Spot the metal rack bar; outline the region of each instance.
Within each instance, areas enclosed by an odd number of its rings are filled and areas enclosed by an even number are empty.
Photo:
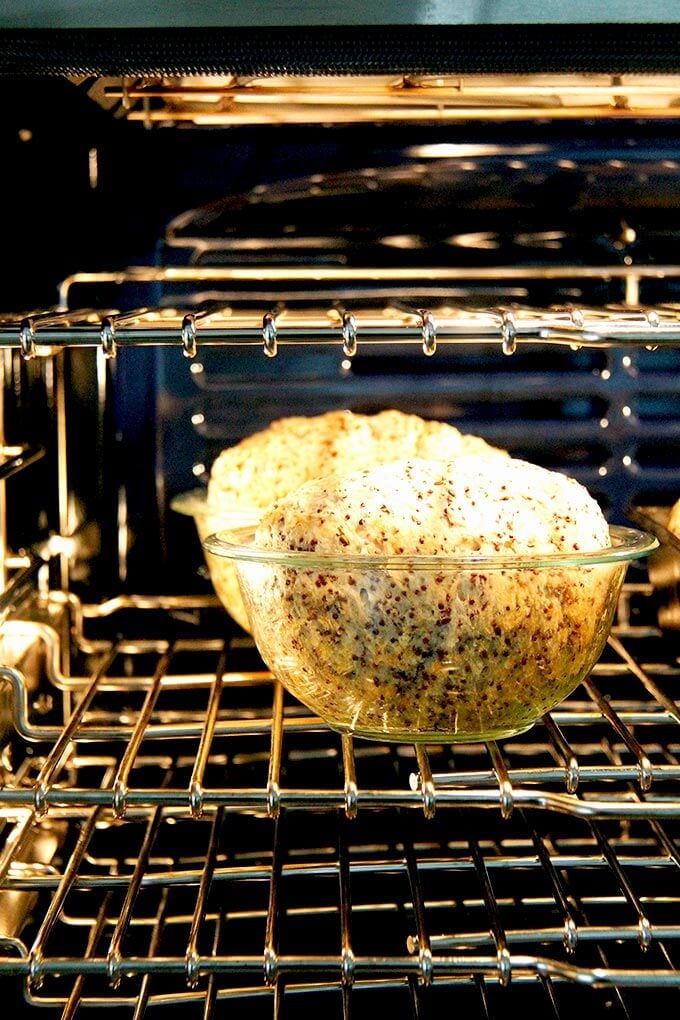
[[[6,622],[6,618],[10,612],[17,610],[25,599],[34,592],[37,576],[42,563],[39,559],[30,557],[27,565],[18,570],[0,590],[0,619],[3,623],[3,628],[12,626]]]
[[[304,865],[286,863],[278,867],[285,841],[278,832],[274,841],[274,860],[260,869],[260,876],[270,880],[269,906],[258,915],[267,921],[266,945],[276,943],[276,916],[303,915],[311,925],[318,914],[337,914],[340,905],[341,946],[338,954],[273,954],[277,978],[292,978],[299,988],[313,988],[303,977],[313,978],[313,987],[341,989],[344,973],[357,991],[368,978],[396,985],[405,980],[422,981],[481,976],[491,981],[502,979],[497,948],[505,949],[501,961],[515,984],[535,979],[600,987],[680,988],[679,976],[667,955],[664,967],[643,965],[647,953],[641,953],[639,966],[618,967],[606,961],[606,947],[624,943],[640,945],[640,926],[589,924],[586,913],[597,899],[567,891],[568,900],[578,904],[581,940],[602,955],[603,967],[522,951],[538,944],[557,947],[564,939],[564,928],[546,926],[543,922],[528,928],[501,925],[500,910],[524,895],[526,909],[537,909],[541,918],[543,898],[537,896],[531,875],[523,884],[521,876],[528,861],[543,871],[543,865],[531,848],[537,830],[527,825],[528,857],[515,859],[511,871],[516,877],[510,902],[495,895],[488,872],[496,866],[494,856],[485,857],[479,840],[435,861],[424,856],[409,832],[403,856],[390,862],[363,861],[356,844],[363,838],[353,831],[352,849],[343,838],[347,823],[340,814],[336,859],[324,865],[326,872],[340,878],[336,899],[332,896],[320,906],[295,906],[296,895],[291,884],[296,870],[304,878]],[[145,1003],[161,1001],[149,995],[149,980],[163,974],[187,977],[186,956],[158,955],[161,923],[196,927],[197,916],[221,925],[223,918],[237,924],[238,911],[228,915],[221,906],[209,914],[204,910],[207,890],[219,871],[213,868],[222,826],[213,819],[192,918],[171,917],[172,885],[163,883],[158,909],[135,920],[153,931],[148,956],[120,956],[113,977],[141,975]],[[411,901],[402,905],[415,919],[418,935],[410,941],[408,953],[355,954],[349,935],[349,882],[363,869],[373,877],[368,898],[352,903],[351,916],[399,909],[399,903],[382,901],[379,886],[388,874],[386,862],[410,879]],[[428,916],[433,917],[440,904],[424,896],[420,877],[429,867],[436,866],[439,879],[436,887],[446,894],[447,884],[461,871],[477,875],[482,885],[480,898],[466,901],[466,919],[478,919],[478,927],[447,936],[429,935]],[[75,978],[70,1003],[80,996],[85,976],[112,976],[106,958],[93,954],[100,937],[91,934],[83,957],[34,957],[29,954],[18,960],[0,956],[0,974],[37,975],[44,982],[53,975]],[[130,875],[120,875],[116,858],[108,862],[109,894],[121,879],[128,883],[125,901],[117,918],[99,907],[91,922],[101,931],[111,923],[119,937],[131,922],[131,907],[143,886],[158,834],[159,811],[145,822],[143,847]],[[263,971],[261,954],[218,954],[219,934],[216,930],[211,955],[199,958],[197,974],[206,974],[213,1001],[247,994],[245,988],[219,988],[217,982],[241,973],[252,979]],[[60,907],[51,911],[67,924],[62,902],[69,890],[79,888],[72,869],[81,866],[91,852],[92,826],[79,839],[59,886]],[[655,939],[680,943],[680,925],[655,924]],[[629,892],[620,885],[617,893],[606,900],[610,909],[631,906]],[[200,827],[199,838],[192,841],[190,856],[202,855],[204,823],[188,820],[187,825]],[[584,863],[553,858],[553,865],[562,871],[580,869]],[[610,864],[593,839],[595,860],[611,875]],[[284,874],[290,887],[284,904],[276,893]],[[173,874],[182,879],[181,860],[173,861]],[[122,988],[112,1004],[130,1001]],[[200,1001],[196,996],[188,999],[173,993],[172,1001]],[[351,948],[351,967],[348,973],[344,949]],[[241,915],[247,923],[255,916],[251,910]],[[241,878],[227,868],[234,883]],[[640,910],[646,899],[635,897]],[[451,903],[444,900],[441,906],[450,911]],[[91,923],[85,916],[75,923]],[[651,896],[650,905],[658,901],[658,895]],[[327,851],[306,851],[320,856]],[[34,984],[33,997],[41,990]]]
[[[437,319],[437,345],[482,343],[491,345],[498,344],[505,354],[513,353],[519,344],[551,344],[581,347],[676,346],[680,343],[680,315],[654,327],[642,320],[636,323],[611,315],[609,319],[601,318],[589,328],[577,329],[563,323],[548,312],[535,312],[525,319],[515,318],[515,332],[511,350],[505,335],[506,325],[500,317],[490,314],[483,317],[462,312],[455,320],[448,319],[434,308],[428,313]],[[285,324],[277,327],[275,347],[270,336],[266,351],[271,356],[287,345],[337,346],[341,352],[343,344],[341,331],[323,319],[320,311],[312,322],[309,317],[288,317]],[[353,311],[358,345],[389,344],[423,345],[422,327],[411,322],[369,318]],[[139,346],[175,346],[182,351],[186,351],[186,339],[182,331],[186,312],[181,312],[174,322],[167,317],[159,324],[129,326],[116,332],[116,349]],[[262,315],[252,315],[245,322],[233,319],[197,331],[195,351],[205,346],[263,346]],[[66,347],[97,348],[101,346],[100,330],[84,327],[58,329],[45,327],[35,344],[46,354]],[[20,344],[13,324],[0,325],[0,348],[18,348]]]
[[[215,867],[219,835],[224,819],[223,809],[219,808],[214,816],[209,838],[205,866],[202,872],[185,956],[186,962],[187,981],[190,987],[196,987],[200,974],[200,957],[198,951],[198,942],[202,923],[205,915],[208,895],[213,878]]]
[[[604,793],[581,800],[564,793],[518,789],[514,792],[514,805],[539,808],[580,818],[659,819],[673,819],[680,816],[680,797],[661,798],[642,802],[624,799],[620,796],[608,796]],[[186,789],[127,789],[124,807],[116,790],[56,789],[46,800],[48,808],[54,803],[65,808],[108,807],[115,805],[120,818],[136,807],[145,809],[162,806],[191,812]],[[279,810],[337,810],[346,807],[343,791],[312,788],[290,788],[280,791]],[[222,806],[231,813],[249,810],[268,811],[267,789],[242,787],[238,789],[212,788],[204,797],[204,811]],[[498,809],[498,795],[496,791],[485,789],[457,789],[445,788],[438,793],[438,805],[449,809],[471,807]],[[368,788],[361,791],[361,807],[368,809],[395,807],[423,809],[420,795],[408,790]],[[6,808],[12,810],[33,804],[33,793],[16,789],[1,790],[0,796]]]
[[[282,266],[180,267],[131,266],[122,271],[104,272],[77,272],[65,278],[59,285],[59,304],[61,309],[68,309],[68,293],[75,285],[96,284],[204,282],[208,280],[221,282],[298,281],[305,282],[328,281],[375,281],[443,280],[482,281],[538,279],[547,280],[561,279],[567,277],[575,279],[675,278],[680,276],[680,266],[664,264],[654,265],[617,263],[608,265],[586,266],[582,264],[487,266],[440,266],[418,267],[385,266],[363,267],[322,266]],[[68,313],[51,310],[43,314],[47,316]],[[34,318],[43,313],[31,313]]]
[[[605,967],[593,969],[530,954],[507,953],[507,965],[512,974],[513,983],[535,979],[542,975],[553,979],[592,987],[649,988],[680,988],[680,972],[661,968],[650,969]],[[355,961],[356,974],[364,978],[391,980],[400,983],[410,976],[418,977],[422,971],[419,960],[409,956],[379,957],[357,957]],[[458,975],[467,979],[473,974],[481,974],[492,979],[497,977],[498,965],[494,957],[449,955],[445,957],[433,957],[432,980]],[[334,956],[320,956],[287,955],[277,957],[277,967],[281,975],[296,978],[315,975],[329,979],[338,987],[339,960]],[[107,975],[107,959],[99,957],[86,959],[61,957],[40,958],[39,969],[41,980],[54,976],[69,977],[86,976],[101,977]],[[150,975],[178,976],[185,972],[184,958],[160,955],[155,957],[126,957],[121,959],[121,968],[127,977]],[[261,956],[240,956],[218,956],[203,960],[202,969],[209,974],[254,976],[262,972]],[[0,975],[29,977],[29,961],[0,956]]]
[[[564,924],[562,933],[565,949],[568,954],[574,954],[578,940],[578,927],[572,915],[572,911],[569,902],[569,895],[544,841],[534,827],[530,827],[530,834],[537,853],[538,859],[548,878],[554,894],[556,903],[564,918]]]
[[[352,942],[352,905],[350,875],[350,857],[347,844],[346,822],[340,820],[338,828],[338,855],[340,942],[342,995],[343,1003],[343,1020],[348,1020],[351,1013],[351,995],[354,982],[354,967],[355,955]]]
[[[342,744],[342,759],[344,779],[345,813],[348,819],[355,818],[358,810],[358,789],[353,741],[349,734],[342,734],[341,740]]]
[[[680,307],[668,301],[654,308],[639,304],[640,282],[679,278],[679,266],[663,265],[457,267],[453,266],[407,267],[268,266],[226,267],[132,267],[120,272],[76,273],[61,282],[58,308],[21,316],[0,315],[0,347],[18,347],[26,358],[70,346],[101,347],[108,358],[125,346],[147,344],[176,345],[193,359],[202,345],[259,345],[271,357],[284,344],[339,344],[350,357],[362,343],[420,343],[426,355],[433,355],[439,343],[499,343],[506,354],[512,353],[519,343],[551,343],[589,346],[678,344],[680,340]],[[274,307],[260,305],[243,290],[228,307],[215,301],[208,307],[111,309],[95,312],[90,308],[67,310],[72,287],[93,284],[201,284],[209,281],[241,287],[265,281],[284,287]],[[534,308],[527,306],[470,308],[460,302],[461,286],[501,280],[507,282],[533,280],[619,280],[625,285],[624,304],[604,308],[572,307]],[[375,308],[362,305],[361,287],[382,282],[400,285],[400,300]],[[334,285],[336,297],[325,303],[321,295],[314,306],[313,289],[323,283]],[[307,284],[304,302],[285,287]],[[442,294],[441,285],[449,283],[452,289]]]
[[[188,889],[200,884],[203,869],[187,868],[181,872],[161,870],[143,876],[141,886],[148,889],[178,886]],[[27,874],[21,868],[2,881],[0,888],[9,887],[21,891],[52,891],[58,887],[61,877],[58,873],[43,873]],[[532,844],[528,844],[524,852],[491,857],[485,863],[488,871],[508,871],[520,866],[528,872],[540,870],[543,865]],[[270,877],[270,866],[231,865],[214,867],[213,878],[214,883],[249,881],[267,881]],[[551,854],[555,869],[581,869],[607,871],[607,863],[599,852]],[[287,879],[338,878],[337,863],[295,864],[288,862],[281,866],[281,875]],[[405,861],[391,861],[376,855],[352,862],[351,873],[356,876],[369,875],[379,872],[383,875],[399,875],[404,873]],[[129,880],[125,875],[80,874],[73,882],[73,888],[83,891],[94,891],[106,888],[125,889]],[[657,851],[640,857],[619,855],[619,860],[626,868],[643,870],[650,868],[674,871],[677,865],[665,854],[661,854]],[[419,871],[423,873],[445,871],[451,867],[448,861],[426,859],[419,862]],[[469,857],[456,861],[456,871],[473,872],[475,867]],[[667,932],[680,932],[680,924],[666,927]],[[177,923],[191,923],[191,914],[179,919]],[[166,811],[166,817],[172,817],[171,813]],[[675,899],[680,903],[680,893]]]
[[[609,645],[614,649],[630,670],[641,682],[658,703],[663,707],[676,722],[680,723],[680,709],[675,701],[666,695],[641,667],[624,645],[616,634],[610,634],[608,641]]]
[[[80,725],[96,694],[99,682],[108,670],[119,650],[115,644],[99,664],[93,676],[90,686],[86,691],[63,729],[59,738],[43,763],[33,789],[35,810],[39,814],[45,813],[47,809],[46,800],[49,788],[71,747],[74,735]]]
[[[680,800],[671,784],[680,778],[680,732],[675,714],[658,705],[655,689],[679,671],[662,654],[654,628],[633,626],[625,616],[611,649],[616,657],[597,666],[590,705],[576,697],[529,733],[499,745],[388,747],[335,734],[318,723],[301,729],[285,727],[290,706],[282,688],[263,678],[249,681],[260,694],[252,712],[261,729],[242,719],[239,732],[219,727],[229,720],[233,647],[207,633],[190,642],[125,638],[100,643],[90,678],[80,678],[79,699],[60,738],[44,742],[13,786],[0,792],[3,815],[14,823],[0,860],[0,890],[41,896],[45,911],[32,947],[0,948],[0,975],[27,978],[32,1003],[61,1005],[66,1017],[104,1003],[128,1005],[138,1019],[150,1008],[193,1004],[208,1017],[216,1005],[266,995],[283,1014],[288,997],[325,990],[342,999],[344,1015],[369,987],[401,988],[412,1009],[426,1009],[430,992],[450,984],[473,990],[483,1010],[487,985],[506,982],[538,988],[544,1008],[557,1012],[563,985],[613,989],[622,998],[630,988],[680,990],[678,844]],[[70,828],[63,855],[48,869],[23,863],[21,851],[32,829],[62,820]],[[96,718],[100,692],[113,715],[123,702],[131,717],[126,732],[109,732],[104,744],[82,739]],[[153,751],[146,742],[150,726],[161,728],[167,694],[178,722],[190,718],[193,727],[173,744]],[[303,922],[334,933],[331,948],[322,940],[299,951],[284,942],[288,924]],[[108,675],[123,648],[137,674],[136,655],[155,657],[128,685]],[[321,835],[300,857],[292,833],[308,810]],[[183,648],[202,660],[186,686],[172,682],[174,661]],[[390,947],[371,949],[357,933],[362,919],[394,934]],[[85,928],[81,954],[57,955],[66,928]],[[87,643],[87,621],[108,619],[91,606],[79,619],[74,637]],[[110,999],[87,994],[92,977],[112,983]],[[653,767],[654,784],[645,789],[640,751]],[[230,836],[236,825],[250,827],[235,851]],[[176,978],[186,989],[162,991],[162,976]],[[214,925],[210,945],[201,946],[199,931]],[[209,777],[226,772],[229,782],[216,788]],[[134,932],[146,939],[141,953],[134,952]],[[235,673],[239,698],[249,686]],[[456,772],[443,768],[455,752]],[[207,708],[195,704],[199,689]]]
[[[160,805],[154,811],[148,823],[141,848],[139,852],[132,877],[127,887],[125,899],[111,938],[106,956],[107,974],[109,981],[114,988],[119,985],[123,975],[121,947],[131,921],[132,913],[137,896],[141,887],[143,875],[147,869],[151,850],[155,842],[163,817]]]
[[[408,837],[404,842],[404,858],[411,892],[413,912],[417,935],[413,950],[417,955],[418,968],[417,978],[426,986],[432,983],[433,977],[433,959],[426,919],[425,905],[418,874],[418,863],[412,841]]]
[[[611,870],[614,874],[626,900],[637,914],[638,920],[637,924],[639,945],[644,950],[649,949],[653,938],[652,927],[639,899],[627,878],[618,860],[614,851],[596,824],[591,822],[590,827],[596,839],[597,843]]]
[[[15,446],[0,446],[0,481],[4,481],[40,460],[46,455],[43,447],[32,447],[26,444]]]
[[[507,986],[511,978],[512,972],[512,964],[505,931],[501,922],[498,910],[498,905],[485,864],[484,858],[476,839],[470,839],[470,849],[476,873],[482,889],[482,893],[487,909],[490,925],[490,929],[496,951],[496,957],[499,981],[502,986]]]
[[[285,824],[285,816],[278,815],[275,820],[274,825],[272,859],[269,882],[269,898],[267,912],[263,958],[260,958],[260,967],[264,966],[264,979],[267,984],[273,987],[283,972],[281,957],[278,952],[280,901],[279,897],[283,860],[283,831]]]
[[[91,958],[94,954],[97,946],[105,928],[107,915],[112,895],[110,889],[104,896],[95,923],[91,928],[85,951],[85,958]],[[83,989],[85,981],[84,975],[80,974],[75,980],[69,997],[62,1014],[61,1020],[73,1020],[81,1002]]]
[[[5,841],[0,856],[0,884],[5,882],[12,866],[15,861],[20,860],[23,850],[30,838],[33,819],[33,814],[29,811],[23,815],[12,829]]]
[[[94,808],[89,814],[82,827],[74,850],[64,871],[58,887],[50,903],[31,948],[28,959],[23,961],[25,968],[17,972],[26,974],[34,988],[40,988],[45,976],[50,970],[50,962],[44,960],[45,945],[56,923],[65,901],[75,879],[95,827],[100,812],[100,808]],[[77,973],[87,973],[87,967],[83,961],[82,972],[79,968]],[[2,963],[0,959],[0,973],[2,970]],[[47,965],[43,971],[43,964]]]
[[[604,716],[638,761],[640,789],[647,791],[651,788],[653,776],[652,765],[646,752],[634,736],[617,715],[610,702],[603,697],[591,678],[584,680],[584,686]]]
[[[273,817],[277,817],[280,809],[280,775],[282,752],[283,728],[283,705],[284,693],[282,685],[275,681],[273,685],[273,700],[271,730],[271,744],[266,787],[267,805],[268,813]]]
[[[239,125],[295,123],[352,124],[383,122],[437,122],[547,117],[551,119],[600,118],[613,119],[675,117],[678,86],[671,76],[652,76],[635,80],[631,76],[555,74],[521,82],[513,75],[446,75],[380,75],[302,79],[247,79],[237,76],[188,84],[183,80],[113,83],[103,88],[102,99],[119,103],[121,112],[128,120],[141,121],[149,128],[156,124]]]
[[[259,1003],[264,998],[271,999],[272,991],[251,985],[237,987],[222,988],[216,993],[215,1003],[226,1003],[227,1008],[250,1003]],[[157,1010],[163,1007],[190,1008],[204,1001],[204,991],[157,994],[149,996],[148,1003],[149,1009]],[[339,988],[338,982],[332,980],[312,980],[286,983],[286,998],[297,1000],[311,994],[336,993]],[[356,991],[371,997],[382,991],[398,991],[404,989],[405,983],[401,977],[387,979],[363,979],[356,983]],[[443,990],[461,990],[470,985],[470,975],[442,975],[437,976],[437,988]],[[487,1003],[483,1016],[488,1017],[495,1016],[488,1005],[488,988],[482,975],[473,975],[472,980],[483,996],[481,1001]],[[538,976],[534,973],[513,973],[513,985],[535,986]],[[110,1000],[92,996],[81,1000],[84,1008],[97,1009],[109,1006]],[[37,1002],[29,997],[29,1001],[36,1005],[58,1007],[64,1005],[64,1000],[56,997],[41,999]],[[134,1009],[137,999],[127,994],[115,1000],[122,1008]]]
[[[218,663],[206,713],[205,722],[189,785],[189,792],[192,816],[201,817],[203,809],[203,778],[208,761],[211,744],[215,731],[226,666],[227,650],[223,649]]]
[[[583,945],[613,942],[640,943],[640,930],[638,925],[617,925],[615,929],[610,925],[590,925],[582,927],[583,939],[579,928],[579,940]],[[485,946],[494,945],[493,938],[487,933],[463,932],[454,936],[448,935],[433,935],[430,940],[436,956],[445,952],[471,946]],[[558,945],[564,941],[564,929],[558,926],[554,928],[510,930],[504,932],[506,942],[508,946],[517,946],[533,944],[539,939],[546,944]],[[655,937],[659,939],[677,940],[678,934],[678,926],[662,926],[654,930]],[[417,946],[417,940],[413,939],[413,946]]]
[[[577,755],[567,741],[552,715],[547,714],[542,721],[548,733],[550,740],[556,751],[565,764],[565,786],[568,793],[576,793],[580,776],[580,767]]]
[[[214,1014],[214,1009],[218,994],[218,989],[216,975],[213,973],[208,976],[208,984],[206,989],[203,1016],[203,1020],[211,1020]],[[218,955],[222,933],[223,915],[221,911],[216,917],[214,935],[212,946],[212,956]]]
[[[171,649],[167,648],[158,663],[153,679],[117,772],[113,787],[113,807],[117,815],[121,816],[125,814],[128,791],[129,776],[141,744],[145,737],[145,731],[150,720],[153,709],[160,692],[162,678],[167,668],[171,655]]]
[[[159,951],[168,903],[168,889],[163,889],[150,942],[148,955],[150,959],[155,958]],[[134,1011],[132,1020],[143,1020],[150,997],[152,974],[145,974],[142,979],[140,990],[134,1005]],[[207,1020],[210,1014],[205,1015]]]
[[[82,692],[66,726],[34,724],[27,696],[27,684],[19,670],[2,667],[0,676],[11,688],[15,728],[21,736],[48,747],[33,782],[6,785],[1,794],[5,810],[34,809],[53,812],[54,817],[95,806],[112,807],[121,815],[160,806],[201,816],[204,811],[257,809],[274,815],[281,809],[342,809],[353,818],[361,807],[421,807],[429,818],[437,806],[451,809],[469,805],[496,808],[507,818],[515,805],[540,807],[580,817],[671,818],[680,816],[680,799],[667,784],[680,778],[680,762],[676,753],[653,756],[654,791],[650,791],[651,757],[632,733],[633,725],[648,745],[659,738],[663,747],[677,738],[677,713],[654,698],[659,685],[652,676],[668,676],[671,666],[639,664],[631,650],[638,634],[647,641],[654,631],[626,627],[612,643],[617,661],[598,664],[584,689],[593,699],[589,706],[575,697],[536,726],[531,738],[542,750],[547,739],[547,760],[539,764],[514,760],[511,745],[487,747],[490,763],[477,754],[472,769],[461,761],[453,773],[432,766],[435,759],[421,744],[413,749],[418,770],[407,777],[403,785],[359,788],[351,737],[339,738],[343,768],[339,783],[282,783],[283,741],[301,733],[331,734],[320,720],[304,715],[296,704],[285,705],[283,690],[272,685],[269,673],[229,673],[231,651],[223,642],[207,638],[174,644],[148,639],[103,642],[91,677],[70,677],[68,689]],[[268,776],[260,786],[205,784],[205,771],[214,741],[269,736]],[[142,743],[159,739],[189,741],[186,752],[192,778],[184,788],[137,780],[148,757],[135,764]],[[77,758],[91,757],[101,741],[112,750],[118,775],[112,789],[53,781],[67,763],[71,745]],[[273,692],[273,708],[234,713],[224,695],[227,675],[230,689],[265,686]],[[158,660],[153,673],[122,678],[108,676],[116,652],[130,656],[154,654]],[[219,652],[217,664],[192,674],[170,672],[175,655],[186,648],[204,656]],[[134,690],[145,699],[142,710],[120,725],[115,696],[125,704]],[[604,758],[599,751],[604,731],[609,741],[620,741],[633,757]],[[597,687],[614,677],[629,684],[626,695],[604,698]],[[194,692],[210,688],[207,715],[196,702]],[[48,628],[51,653],[46,660],[59,659],[55,633]],[[627,788],[631,781],[651,794],[642,798]],[[591,749],[590,727],[601,727]],[[168,712],[163,699],[172,693],[174,706]],[[95,607],[87,607],[88,618],[96,616]],[[100,709],[100,694],[106,700],[106,710]],[[638,701],[637,687],[647,699]],[[81,611],[79,627],[87,619]]]

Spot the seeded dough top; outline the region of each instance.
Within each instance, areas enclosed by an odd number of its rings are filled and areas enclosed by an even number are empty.
[[[215,509],[264,508],[311,479],[331,474],[345,474],[391,461],[412,458],[447,460],[463,454],[509,458],[507,452],[488,443],[481,437],[464,434],[449,424],[390,409],[371,415],[357,414],[346,410],[334,411],[315,416],[294,416],[282,418],[221,452],[212,466],[208,489],[208,504]]]
[[[344,476],[330,476],[309,481],[272,505],[260,520],[255,544],[270,548],[336,553],[453,555],[458,554],[508,554],[592,551],[609,546],[609,528],[600,506],[583,485],[567,475],[515,458],[496,459],[466,454],[444,462],[414,458],[363,469]]]

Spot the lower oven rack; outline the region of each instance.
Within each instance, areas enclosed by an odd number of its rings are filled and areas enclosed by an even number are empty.
[[[0,856],[0,975],[17,977],[28,1002],[66,1018],[105,1005],[125,1016],[211,1016],[220,1003],[258,1015],[368,1015],[379,989],[400,1016],[423,1016],[454,1005],[480,1017],[525,1004],[544,1015],[567,1016],[580,1004],[594,1015],[637,1016],[659,995],[667,1007],[680,995],[680,795],[680,715],[671,694],[680,671],[674,639],[646,620],[651,591],[646,583],[627,583],[607,650],[586,684],[530,732],[499,744],[419,747],[362,741],[332,732],[276,686],[246,636],[229,628],[213,597],[125,596],[100,605],[82,605],[73,595],[51,594],[46,600],[67,617],[68,648],[56,625],[14,619],[5,624],[5,640],[33,639],[41,652],[45,685],[31,703],[20,666],[3,667],[17,767],[6,756],[1,801],[5,836]],[[18,897],[31,905],[22,927],[5,922],[7,903]],[[35,851],[35,836],[50,834],[59,847],[46,862]]]

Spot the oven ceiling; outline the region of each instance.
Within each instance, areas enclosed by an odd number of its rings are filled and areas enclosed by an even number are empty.
[[[679,4],[649,0],[642,8],[638,0],[573,0],[567,5],[547,3],[543,0],[445,0],[327,0],[245,0],[239,3],[210,0],[188,3],[184,0],[121,0],[114,4],[103,4],[98,0],[16,0],[4,11],[0,11],[0,28],[95,28],[252,26],[360,25],[449,25],[556,24],[668,23],[680,20]]]

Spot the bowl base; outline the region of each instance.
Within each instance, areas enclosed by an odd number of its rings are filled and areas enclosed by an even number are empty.
[[[475,733],[432,731],[420,731],[416,733],[407,730],[403,731],[393,730],[372,730],[332,724],[328,724],[331,729],[343,735],[349,735],[356,738],[386,743],[435,744],[455,744],[484,743],[518,736],[529,731],[540,720],[535,720],[522,726],[501,728]]]

